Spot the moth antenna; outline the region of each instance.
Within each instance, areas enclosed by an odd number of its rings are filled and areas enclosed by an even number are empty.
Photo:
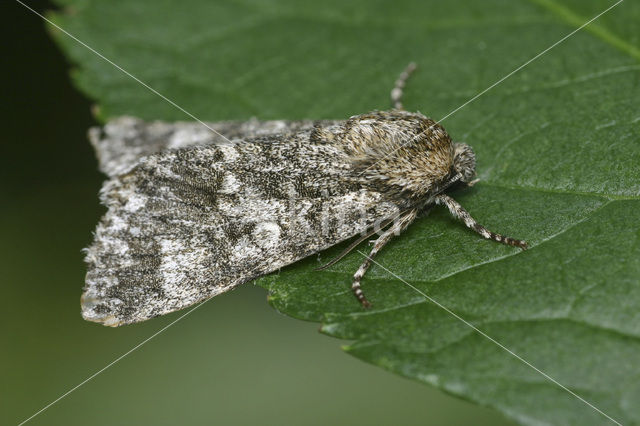
[[[406,82],[410,76],[415,70],[418,66],[412,61],[399,76],[395,83],[394,87],[390,94],[392,104],[395,109],[400,110],[404,110],[402,102],[403,90],[405,86]]]
[[[362,236],[353,242],[346,248],[337,256],[325,264],[313,270],[318,271],[324,270],[328,268],[336,263],[342,259],[362,242],[377,232],[379,230],[373,229],[372,231]],[[383,229],[392,222],[393,218],[383,223],[380,229]]]
[[[448,195],[440,194],[435,199],[436,203],[445,205],[453,216],[462,220],[466,226],[479,234],[485,238],[508,245],[518,247],[524,250],[528,249],[528,245],[525,241],[515,239],[498,234],[491,231],[478,223],[461,205]]]

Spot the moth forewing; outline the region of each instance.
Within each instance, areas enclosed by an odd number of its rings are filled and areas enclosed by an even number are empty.
[[[130,170],[107,181],[102,192],[102,201],[109,208],[97,228],[93,244],[87,250],[88,270],[82,308],[84,318],[113,326],[140,321],[192,305],[365,231],[377,222],[394,216],[399,209],[379,192],[358,185],[347,155],[339,144],[332,144],[317,138],[318,132],[312,129],[289,134],[262,136],[232,144],[200,146],[166,150],[140,158]],[[324,131],[338,131],[337,126],[323,126]]]

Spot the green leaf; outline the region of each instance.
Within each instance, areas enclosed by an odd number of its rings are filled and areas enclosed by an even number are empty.
[[[440,119],[453,137],[471,144],[478,155],[480,183],[476,187],[453,195],[481,222],[492,230],[529,241],[531,249],[525,252],[483,240],[440,209],[417,221],[407,232],[387,246],[363,281],[363,289],[375,306],[365,312],[350,293],[351,276],[364,257],[356,251],[326,272],[315,272],[319,259],[309,258],[257,282],[270,290],[270,303],[286,315],[322,323],[323,333],[353,341],[344,349],[353,356],[475,402],[495,408],[524,424],[602,424],[607,418],[497,345],[490,337],[621,423],[640,423],[640,148],[640,3],[626,1],[454,114],[449,113],[614,3],[591,0],[369,2],[253,1],[127,1],[57,0],[66,10],[51,16],[57,24],[202,120],[245,119],[254,116],[264,119],[338,118],[389,107],[388,93],[398,73],[412,60],[420,66],[407,85],[405,107]],[[72,75],[79,88],[97,101],[102,119],[129,114],[147,119],[186,120],[190,118],[82,46],[52,28],[54,37],[78,67]],[[323,261],[338,253],[343,246],[321,253]],[[451,311],[447,312],[423,296],[420,291]],[[487,334],[480,335],[460,318]]]

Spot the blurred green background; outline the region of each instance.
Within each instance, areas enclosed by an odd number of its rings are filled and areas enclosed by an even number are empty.
[[[4,1],[1,6],[3,21],[2,132],[0,147],[0,251],[1,284],[0,424],[18,424],[177,318],[181,313],[114,330],[82,321],[79,312],[79,298],[85,273],[81,249],[90,242],[91,234],[102,212],[96,195],[102,181],[85,131],[95,123],[90,113],[91,103],[69,83],[70,67],[46,33],[42,20],[14,1]],[[30,424],[338,424],[510,424],[500,414],[453,398],[428,387],[391,374],[341,353],[340,341],[318,334],[317,325],[286,318],[267,306],[265,289],[249,285],[214,299],[33,419]],[[28,1],[29,5],[40,11],[54,9],[47,1]]]

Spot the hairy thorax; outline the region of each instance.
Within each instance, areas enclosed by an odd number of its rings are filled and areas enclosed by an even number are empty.
[[[377,111],[352,117],[346,121],[340,132],[332,137],[335,143],[343,146],[353,167],[353,177],[369,189],[382,193],[401,204],[408,206],[417,204],[436,194],[455,172],[454,161],[455,149],[451,139],[442,126],[421,114],[394,110],[382,112]]]

